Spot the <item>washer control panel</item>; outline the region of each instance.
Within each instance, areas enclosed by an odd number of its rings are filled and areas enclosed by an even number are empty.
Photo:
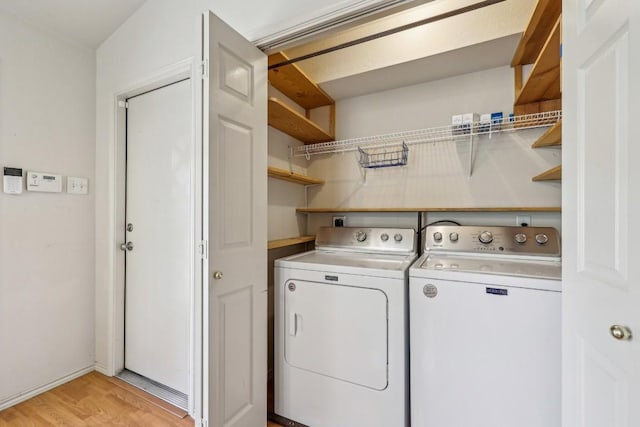
[[[396,253],[411,253],[416,251],[417,246],[417,242],[415,230],[411,229],[387,228],[347,227],[321,227],[316,234],[316,247],[354,249],[360,249],[367,252]]]
[[[437,226],[427,226],[425,240],[425,251],[434,250],[450,252],[472,253],[503,254],[560,257],[561,252],[559,232],[554,228],[549,227],[469,226]]]

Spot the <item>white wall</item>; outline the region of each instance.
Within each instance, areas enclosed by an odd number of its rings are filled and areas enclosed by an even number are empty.
[[[532,177],[560,163],[560,149],[530,149],[531,144],[545,129],[534,129],[502,134],[489,139],[487,135],[476,138],[472,177],[468,178],[469,146],[468,140],[410,145],[408,166],[366,170],[366,180],[359,165],[357,152],[313,157],[307,170],[310,175],[327,180],[325,185],[309,189],[309,207],[325,208],[340,207],[513,207],[560,206],[560,183],[531,181]],[[336,104],[336,131],[338,139],[350,138],[447,125],[451,122],[451,115],[469,112],[482,113],[496,111],[511,112],[513,101],[513,72],[508,66],[431,82],[343,100]]]
[[[26,192],[15,197],[0,193],[0,410],[26,394],[84,369],[94,366],[94,206],[95,56],[93,51],[71,45],[20,23],[16,18],[0,13],[0,166],[11,166],[31,170],[86,177],[90,179],[88,196]]]

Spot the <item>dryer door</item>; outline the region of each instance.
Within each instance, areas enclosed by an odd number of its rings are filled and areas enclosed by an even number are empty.
[[[284,334],[285,359],[287,363],[294,367],[377,390],[384,390],[387,386],[388,340],[387,307],[387,295],[380,290],[362,287],[337,285],[297,280],[290,280],[285,283],[284,312]]]

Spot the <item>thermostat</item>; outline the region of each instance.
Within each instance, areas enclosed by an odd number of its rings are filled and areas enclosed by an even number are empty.
[[[62,179],[61,175],[57,175],[53,174],[29,171],[27,174],[27,191],[46,192],[62,192]]]
[[[19,168],[4,167],[3,184],[3,189],[4,193],[9,194],[21,194],[23,190],[23,170]]]

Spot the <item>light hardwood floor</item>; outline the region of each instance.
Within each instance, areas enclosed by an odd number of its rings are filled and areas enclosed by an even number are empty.
[[[92,372],[68,383],[0,412],[0,427],[79,426],[180,427],[194,427],[194,421],[183,411],[133,387],[115,378],[110,378],[96,372]],[[279,425],[269,422],[267,427],[280,427]]]

